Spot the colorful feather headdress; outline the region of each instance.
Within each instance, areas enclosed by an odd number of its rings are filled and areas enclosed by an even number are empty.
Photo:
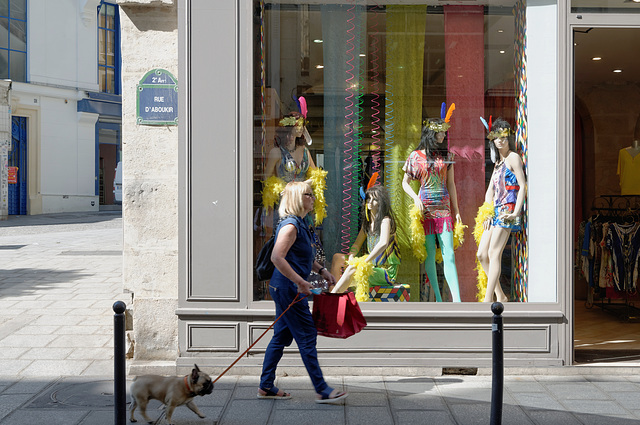
[[[437,123],[433,121],[429,120],[424,120],[423,125],[436,132],[446,132],[451,126],[450,121],[452,114],[455,109],[455,103],[451,104],[448,110],[446,108],[446,104],[444,101],[441,106],[441,119],[445,121],[442,123]]]
[[[502,128],[491,131],[490,130],[492,126],[492,116],[490,116],[488,124],[484,117],[480,117],[480,119],[487,132],[488,132],[487,137],[490,140],[495,140],[496,138],[500,138],[507,137],[511,134],[513,134],[512,130],[508,128]]]
[[[369,181],[366,187],[366,190],[370,189],[370,188],[376,184],[379,174],[379,172],[374,172],[369,180]],[[366,194],[365,190],[361,185],[359,192],[360,195],[363,200],[366,198]]]

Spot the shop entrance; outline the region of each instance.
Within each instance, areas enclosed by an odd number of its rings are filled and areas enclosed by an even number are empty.
[[[638,293],[640,260],[637,255],[640,244],[640,57],[636,54],[640,48],[640,28],[575,27],[573,31],[574,61],[574,101],[575,203],[574,356],[576,364],[618,362],[640,362],[640,297]]]

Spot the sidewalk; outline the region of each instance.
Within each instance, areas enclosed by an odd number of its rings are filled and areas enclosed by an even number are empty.
[[[113,424],[113,303],[121,298],[122,238],[122,220],[119,212],[57,214],[29,217],[14,217],[0,223],[0,424],[94,425]],[[185,407],[176,408],[173,422],[184,425],[207,424],[372,424],[489,424],[491,385],[491,376],[327,376],[329,383],[350,393],[344,405],[315,405],[312,387],[307,376],[280,376],[276,385],[292,393],[292,400],[256,400],[258,376],[237,376],[232,370],[217,382],[213,394],[194,400],[208,418],[200,419]],[[503,424],[640,424],[640,376],[635,368],[611,367],[609,376],[601,374],[603,369],[583,367],[578,370],[570,368],[532,370],[533,375],[505,376]],[[148,410],[149,416],[161,423],[166,423],[159,403],[153,402]]]

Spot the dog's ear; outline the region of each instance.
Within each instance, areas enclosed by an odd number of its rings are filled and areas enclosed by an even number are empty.
[[[196,365],[198,364],[194,364],[194,369],[198,372],[200,372],[200,370],[198,366]]]
[[[199,369],[196,364],[194,369],[192,369],[191,376],[191,381],[193,382],[197,382],[199,375]]]

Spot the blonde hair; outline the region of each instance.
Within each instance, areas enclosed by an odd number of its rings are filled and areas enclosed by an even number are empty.
[[[292,181],[287,184],[283,190],[279,208],[278,210],[280,217],[284,217],[288,215],[294,215],[303,217],[304,212],[304,207],[303,198],[305,193],[313,192],[311,185],[305,181]]]

